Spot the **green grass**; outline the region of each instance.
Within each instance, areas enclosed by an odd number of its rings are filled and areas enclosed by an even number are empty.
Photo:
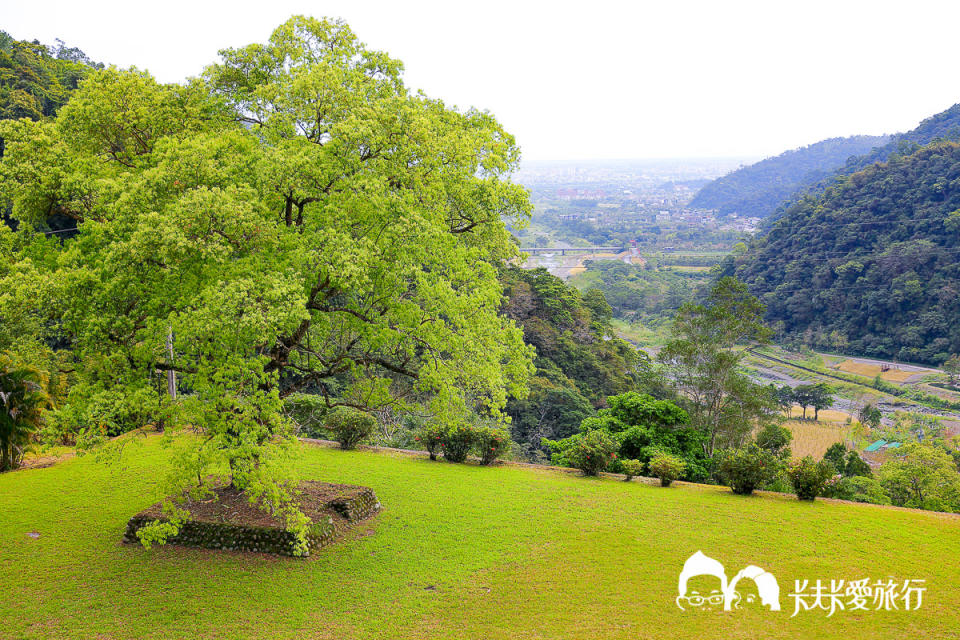
[[[611,320],[611,324],[616,334],[622,338],[630,341],[639,346],[663,346],[668,340],[668,328],[665,324],[655,328],[651,328],[636,322],[629,322],[616,318]]]
[[[107,467],[89,457],[70,459],[49,468],[0,474],[0,638],[366,638],[802,638],[955,638],[960,622],[956,601],[960,588],[960,519],[951,516],[828,502],[803,503],[781,496],[739,497],[722,488],[682,484],[669,489],[521,467],[480,468],[390,455],[306,447],[301,467],[306,478],[373,486],[385,508],[347,539],[305,560],[168,547],[150,551],[118,543],[128,517],[156,500],[158,469],[167,453],[153,439],[128,451],[122,467]],[[769,570],[781,581],[783,612],[682,613],[674,604],[678,573],[685,558],[699,549],[726,564],[729,574],[752,562]],[[930,586],[922,609],[906,612],[808,612],[791,619],[792,602],[787,596],[795,579],[884,578],[925,578]]]

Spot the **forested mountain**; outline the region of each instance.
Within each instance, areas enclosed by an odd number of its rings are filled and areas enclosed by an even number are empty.
[[[18,41],[6,32],[0,31],[0,119],[25,118],[36,120],[54,115],[59,107],[65,104],[71,94],[91,68],[103,68],[103,64],[92,62],[80,49],[67,47],[59,40],[55,46],[48,47],[36,41]]]
[[[512,417],[511,431],[513,438],[531,455],[540,449],[542,437],[559,439],[575,433],[583,419],[594,414],[595,408],[604,406],[606,397],[631,390],[636,382],[633,376],[639,355],[628,343],[613,337],[609,323],[612,311],[601,292],[595,289],[582,294],[542,268],[531,270],[508,267],[501,276],[505,297],[502,313],[522,327],[525,342],[536,347],[536,375],[529,381],[530,395],[522,400],[509,400],[506,410]]]
[[[839,180],[878,162],[883,162],[896,156],[906,156],[912,154],[923,146],[937,140],[960,140],[960,103],[944,111],[924,120],[914,129],[904,133],[893,134],[886,144],[874,148],[869,152],[862,155],[848,158],[846,162],[829,175],[796,191],[783,201],[764,223],[767,228],[806,194],[817,195]]]
[[[736,273],[767,306],[767,316],[788,339],[792,336],[812,346],[909,361],[939,363],[960,350],[960,232],[960,144],[941,140],[904,157],[894,153],[886,164],[875,164],[846,178],[817,197],[806,196],[788,210],[766,235],[756,238],[745,255],[727,258],[722,270],[724,274]]]
[[[91,61],[80,49],[65,46],[61,40],[51,47],[43,45],[36,41],[18,41],[5,31],[0,31],[0,121],[24,118],[35,120],[53,117],[59,108],[64,105],[90,70],[103,68],[104,64]],[[54,216],[50,221],[50,227],[56,230],[73,227],[73,223],[62,220],[63,216]],[[0,224],[16,225],[10,218],[8,207],[0,207]],[[0,158],[5,150],[4,139],[0,135]]]
[[[894,155],[909,155],[925,145],[939,139],[960,140],[960,104],[956,104],[944,111],[924,120],[913,130],[903,133],[894,134],[885,145],[876,147],[869,152],[857,157],[851,157],[836,173],[843,175],[848,175],[861,170],[877,162],[884,162]],[[821,189],[829,185],[823,184]]]
[[[854,136],[845,138],[833,138],[804,147],[786,152],[739,169],[713,181],[702,188],[691,202],[691,207],[714,209],[725,215],[734,214],[751,217],[764,217],[773,213],[782,202],[796,192],[815,184],[833,174],[834,170],[854,156],[865,154],[875,147],[885,144],[889,138],[885,136]]]

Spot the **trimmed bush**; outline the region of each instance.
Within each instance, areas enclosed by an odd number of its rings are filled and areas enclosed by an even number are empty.
[[[630,459],[621,461],[621,469],[625,476],[625,481],[630,482],[633,477],[641,475],[643,471],[643,463],[638,460]]]
[[[483,465],[490,465],[505,452],[509,450],[511,443],[510,439],[506,431],[502,429],[487,427],[480,427],[475,429],[475,443],[480,453],[480,463]]]
[[[737,450],[728,450],[721,452],[718,456],[718,473],[722,482],[731,488],[734,493],[741,495],[750,495],[757,488],[769,482],[775,478],[780,468],[777,458],[770,452],[759,447],[754,443],[745,448]]]
[[[464,462],[477,441],[477,431],[472,425],[459,425],[446,429],[444,435],[441,445],[445,459],[452,462]]]
[[[660,453],[652,457],[649,464],[650,473],[661,480],[661,486],[665,487],[669,487],[673,481],[682,476],[685,471],[686,467],[685,463],[678,457],[664,453]]]
[[[832,463],[826,460],[815,462],[811,456],[807,456],[790,466],[788,474],[795,493],[800,500],[813,500],[823,493],[826,483],[834,476],[835,470]]]
[[[564,452],[564,456],[571,466],[580,469],[586,476],[595,476],[606,469],[609,463],[616,459],[618,444],[606,430],[598,429],[574,438],[569,447]]]
[[[369,414],[353,408],[340,406],[334,409],[327,415],[327,428],[333,435],[335,440],[340,443],[342,449],[353,449],[362,441],[371,435],[376,424],[374,417]]]
[[[441,449],[446,436],[447,429],[443,426],[439,424],[430,424],[418,430],[415,441],[427,451],[431,460],[436,461]]]

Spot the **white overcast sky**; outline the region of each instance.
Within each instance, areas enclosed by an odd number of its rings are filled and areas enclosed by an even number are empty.
[[[901,132],[960,100],[960,75],[956,72],[960,0],[860,0],[705,0],[536,2],[512,1],[439,2],[366,0],[225,2],[201,0],[5,2],[0,12],[0,27],[17,38],[51,43],[58,37],[103,62],[146,68],[162,81],[181,81],[217,59],[217,49],[266,40],[272,29],[292,14],[343,17],[365,43],[404,61],[407,85],[461,107],[489,109],[516,137],[527,160],[767,156],[833,136]]]

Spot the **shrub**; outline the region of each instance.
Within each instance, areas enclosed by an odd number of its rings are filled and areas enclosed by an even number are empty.
[[[821,490],[820,495],[827,498],[832,498],[846,500],[852,499],[853,491],[851,486],[842,475],[832,475],[825,481]]]
[[[768,451],[779,458],[784,459],[789,457],[791,452],[789,445],[792,439],[792,433],[784,427],[774,424],[769,424],[762,429],[757,435],[755,441],[760,448]]]
[[[437,461],[437,456],[441,449],[446,436],[446,428],[439,424],[428,424],[419,430],[415,439],[428,453],[431,460]]]
[[[353,408],[340,406],[333,409],[327,416],[327,427],[333,434],[335,440],[340,443],[342,449],[352,449],[363,440],[371,435],[376,423],[374,417],[367,413]]]
[[[813,500],[822,493],[827,482],[834,474],[835,470],[832,464],[826,459],[816,463],[811,456],[807,456],[790,466],[788,474],[795,493],[800,500]]]
[[[631,481],[633,477],[641,475],[643,471],[643,463],[638,460],[631,459],[621,460],[621,469],[625,476],[625,481]]]
[[[490,465],[505,452],[509,450],[511,443],[509,436],[503,429],[487,427],[480,427],[475,429],[475,441],[480,453],[480,463],[483,465]]]
[[[329,410],[322,396],[313,394],[292,394],[283,400],[284,413],[295,423],[299,435],[313,438],[326,437],[326,429],[325,420]]]
[[[616,460],[618,444],[606,430],[600,429],[570,438],[570,445],[563,454],[569,465],[579,469],[587,476],[595,476],[606,469],[611,460]]]
[[[465,461],[468,455],[473,448],[477,441],[477,430],[471,425],[462,424],[457,426],[451,427],[445,430],[443,440],[441,444],[443,451],[444,458],[449,461],[459,463]]]
[[[718,455],[717,468],[721,481],[732,489],[734,493],[742,495],[750,495],[757,488],[772,480],[777,474],[780,468],[779,462],[773,454],[753,444],[745,448],[737,450],[725,450]]]
[[[850,451],[847,455],[845,467],[843,471],[844,475],[848,477],[862,476],[867,477],[872,476],[872,472],[870,467],[859,455],[856,451]]]
[[[844,478],[843,482],[848,488],[846,492],[850,495],[847,499],[859,502],[875,504],[890,505],[891,501],[890,497],[880,483],[872,477],[860,476],[854,476],[852,477]]]
[[[824,460],[831,463],[837,473],[843,474],[845,469],[847,450],[843,443],[835,443],[828,448],[823,457]]]
[[[656,455],[650,460],[649,467],[650,473],[654,476],[659,478],[663,487],[669,487],[672,482],[682,476],[686,467],[685,463],[679,458],[672,455],[662,453]]]

